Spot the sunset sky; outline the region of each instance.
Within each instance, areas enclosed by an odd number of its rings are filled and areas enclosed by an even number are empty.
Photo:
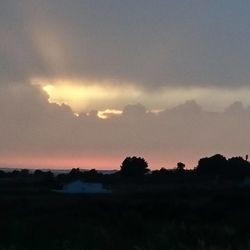
[[[0,166],[5,167],[40,168],[79,168],[118,169],[124,157],[134,155],[144,157],[148,162],[151,169],[176,166],[176,162],[183,161],[189,168],[195,167],[199,158],[217,153],[223,154],[227,157],[236,156],[246,156],[250,151],[250,2],[246,0],[213,0],[209,1],[193,0],[186,1],[166,0],[11,0],[0,1]]]

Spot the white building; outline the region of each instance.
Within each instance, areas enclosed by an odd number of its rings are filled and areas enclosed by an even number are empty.
[[[106,189],[104,189],[102,183],[89,183],[78,180],[74,181],[73,181],[64,185],[63,188],[60,192],[65,193],[73,194],[82,193],[110,193],[110,191]]]

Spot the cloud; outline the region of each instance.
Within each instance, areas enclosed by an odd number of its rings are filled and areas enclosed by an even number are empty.
[[[192,100],[179,106],[156,113],[146,111],[145,107],[139,104],[125,106],[122,114],[110,116],[106,119],[100,119],[97,112],[82,113],[77,117],[67,105],[48,104],[46,95],[34,88],[19,89],[14,87],[8,89],[1,89],[0,100],[0,112],[1,116],[0,131],[0,154],[1,164],[13,164],[26,166],[32,163],[38,166],[55,166],[55,163],[63,164],[62,158],[67,167],[90,165],[108,167],[102,165],[102,157],[105,161],[108,165],[108,158],[111,165],[109,167],[119,167],[120,162],[126,155],[140,155],[145,157],[150,163],[152,167],[171,167],[177,162],[181,160],[187,163],[191,167],[195,165],[199,157],[216,153],[222,153],[228,155],[243,155],[248,153],[249,143],[246,135],[250,133],[250,107],[244,108],[240,103],[236,103],[222,112],[206,112]]]
[[[194,164],[195,160],[204,155],[221,152],[227,154],[244,154],[248,151],[249,143],[246,136],[249,132],[249,93],[250,33],[248,32],[250,3],[227,0],[208,2],[193,0],[188,2],[169,0],[152,1],[148,0],[129,1],[109,0],[105,1],[31,0],[13,0],[0,2],[0,58],[0,164],[37,164],[65,164],[69,166],[93,163],[93,159],[98,159],[115,164],[127,155],[136,154],[145,156],[153,166],[171,165],[180,160]],[[55,98],[30,83],[35,79],[46,79],[45,85],[51,85],[55,88],[62,88],[64,80],[78,80],[78,87],[91,89],[88,97],[81,98],[76,102],[85,104],[78,109],[69,100]],[[97,118],[101,111],[105,113],[108,119]],[[222,111],[227,106],[238,99],[242,104],[237,103]],[[115,115],[106,109],[124,111]],[[101,93],[106,94],[101,98],[96,98]],[[101,161],[96,166],[104,165]],[[80,116],[73,115],[77,111]],[[188,99],[194,101],[185,103]]]
[[[101,111],[109,109],[121,110],[125,105],[130,104],[142,103],[146,106],[147,110],[154,111],[159,111],[169,107],[173,107],[182,103],[186,100],[195,100],[204,108],[208,110],[222,110],[229,105],[237,100],[241,100],[244,105],[249,105],[250,87],[238,87],[237,89],[216,87],[210,87],[206,88],[202,87],[163,87],[152,90],[143,88],[135,83],[129,82],[119,84],[118,81],[112,80],[104,80],[100,81],[91,79],[48,79],[32,79],[32,84],[47,93],[49,97],[49,102],[59,104],[66,103],[77,113],[94,109]]]
[[[193,0],[188,3],[158,0],[153,3],[149,1],[121,1],[109,0],[104,2],[55,0],[55,1],[14,0],[1,2],[0,6],[1,12],[0,18],[1,24],[0,33],[2,38],[0,47],[1,63],[0,71],[2,83],[19,82],[35,77],[76,78],[88,77],[96,79],[119,79],[118,84],[133,82],[146,88],[155,88],[165,86],[228,86],[235,87],[248,85],[250,74],[248,69],[250,48],[248,30],[250,4],[246,2],[239,4],[232,0],[226,0],[206,3]]]

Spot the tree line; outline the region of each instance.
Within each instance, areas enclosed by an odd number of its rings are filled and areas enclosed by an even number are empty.
[[[40,185],[49,186],[57,185],[79,179],[89,182],[100,182],[110,184],[124,183],[128,182],[147,183],[161,183],[174,182],[178,183],[182,182],[201,182],[210,179],[239,181],[244,179],[249,176],[250,179],[250,164],[247,156],[245,160],[241,157],[234,157],[227,159],[223,155],[217,154],[210,157],[201,158],[198,162],[198,165],[193,169],[186,169],[184,163],[178,162],[175,168],[170,169],[164,168],[157,170],[151,170],[147,162],[143,157],[131,156],[125,158],[121,165],[119,170],[111,174],[105,174],[94,169],[83,171],[78,168],[73,168],[67,173],[63,173],[56,175],[53,172],[49,171],[36,170],[32,172],[26,169],[19,170],[15,170],[11,172],[0,170],[0,179],[18,182],[23,182],[27,184],[35,183]]]

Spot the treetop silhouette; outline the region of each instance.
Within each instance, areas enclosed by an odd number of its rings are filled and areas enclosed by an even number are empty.
[[[122,163],[120,171],[121,175],[127,177],[138,177],[142,176],[149,171],[148,164],[144,158],[134,156],[132,157],[126,157],[125,159]]]

